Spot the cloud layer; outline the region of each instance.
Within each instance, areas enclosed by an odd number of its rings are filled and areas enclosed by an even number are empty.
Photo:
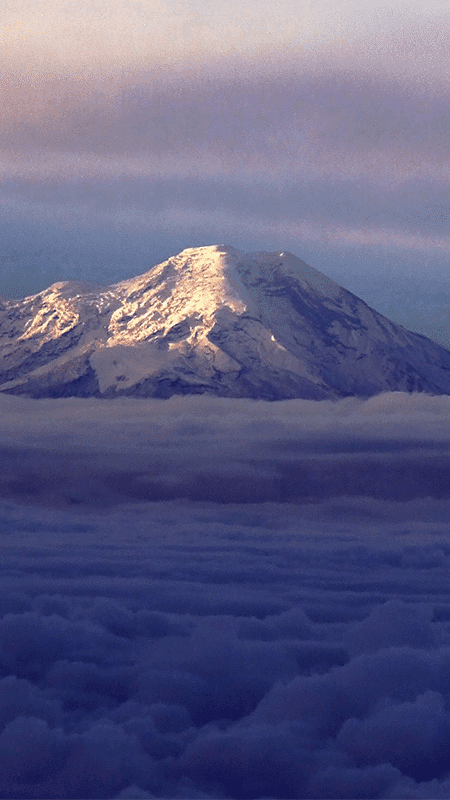
[[[376,497],[386,500],[411,500],[417,497],[449,498],[449,398],[395,393],[377,396],[366,402],[351,398],[341,403],[296,400],[274,403],[206,397],[175,397],[165,401],[120,400],[115,402],[73,399],[34,401],[2,395],[0,401],[3,413],[2,458],[6,468],[0,486],[3,496],[48,504],[108,505],[129,500],[155,501],[185,498],[196,501],[305,503],[343,495]]]
[[[439,478],[448,468],[449,398],[395,394],[336,403],[293,401],[274,404],[212,398],[174,398],[168,401],[38,401],[2,396],[0,542],[3,556],[0,604],[0,798],[102,798],[446,798],[449,791],[450,677],[448,481]],[[284,484],[284,498],[270,496]]]

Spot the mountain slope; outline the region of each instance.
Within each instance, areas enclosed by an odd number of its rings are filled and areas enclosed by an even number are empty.
[[[425,337],[405,330],[368,307],[364,302],[290,253],[242,253],[227,246],[191,248],[135,278],[105,288],[68,282],[57,283],[37,295],[0,304],[0,391],[37,397],[78,396],[113,397],[119,395],[166,397],[179,393],[210,393],[225,396],[277,399],[300,397],[315,399],[353,395],[366,396],[393,390],[450,394],[450,352]]]

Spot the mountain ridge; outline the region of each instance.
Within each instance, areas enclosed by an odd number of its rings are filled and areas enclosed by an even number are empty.
[[[37,397],[85,396],[112,397],[126,395],[138,397],[168,397],[174,394],[207,393],[231,397],[249,397],[273,400],[299,397],[318,399],[373,395],[383,391],[421,391],[436,394],[450,394],[450,352],[433,341],[391,322],[357,297],[289,252],[243,253],[225,244],[186,249],[138,276],[105,287],[63,280],[32,296],[0,303],[0,391]]]

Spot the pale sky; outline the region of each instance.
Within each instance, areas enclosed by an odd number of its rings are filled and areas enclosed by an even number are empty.
[[[225,242],[244,250],[289,249],[397,321],[450,343],[449,208],[450,8],[446,2],[310,2],[245,0],[226,3],[118,0],[111,2],[1,2],[0,160],[1,194],[0,295],[27,295],[59,279],[77,279],[110,282],[135,275],[185,247]]]

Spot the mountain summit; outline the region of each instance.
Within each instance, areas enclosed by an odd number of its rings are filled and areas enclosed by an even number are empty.
[[[450,394],[450,352],[425,337],[394,324],[352,294],[289,252],[245,254],[227,246],[189,248],[140,276],[106,287],[67,282],[57,283],[34,296],[0,303],[0,391],[37,397],[94,396],[168,397],[174,394],[208,393],[223,396],[269,399],[304,398],[317,399],[372,395],[384,391],[420,391],[437,394]]]

